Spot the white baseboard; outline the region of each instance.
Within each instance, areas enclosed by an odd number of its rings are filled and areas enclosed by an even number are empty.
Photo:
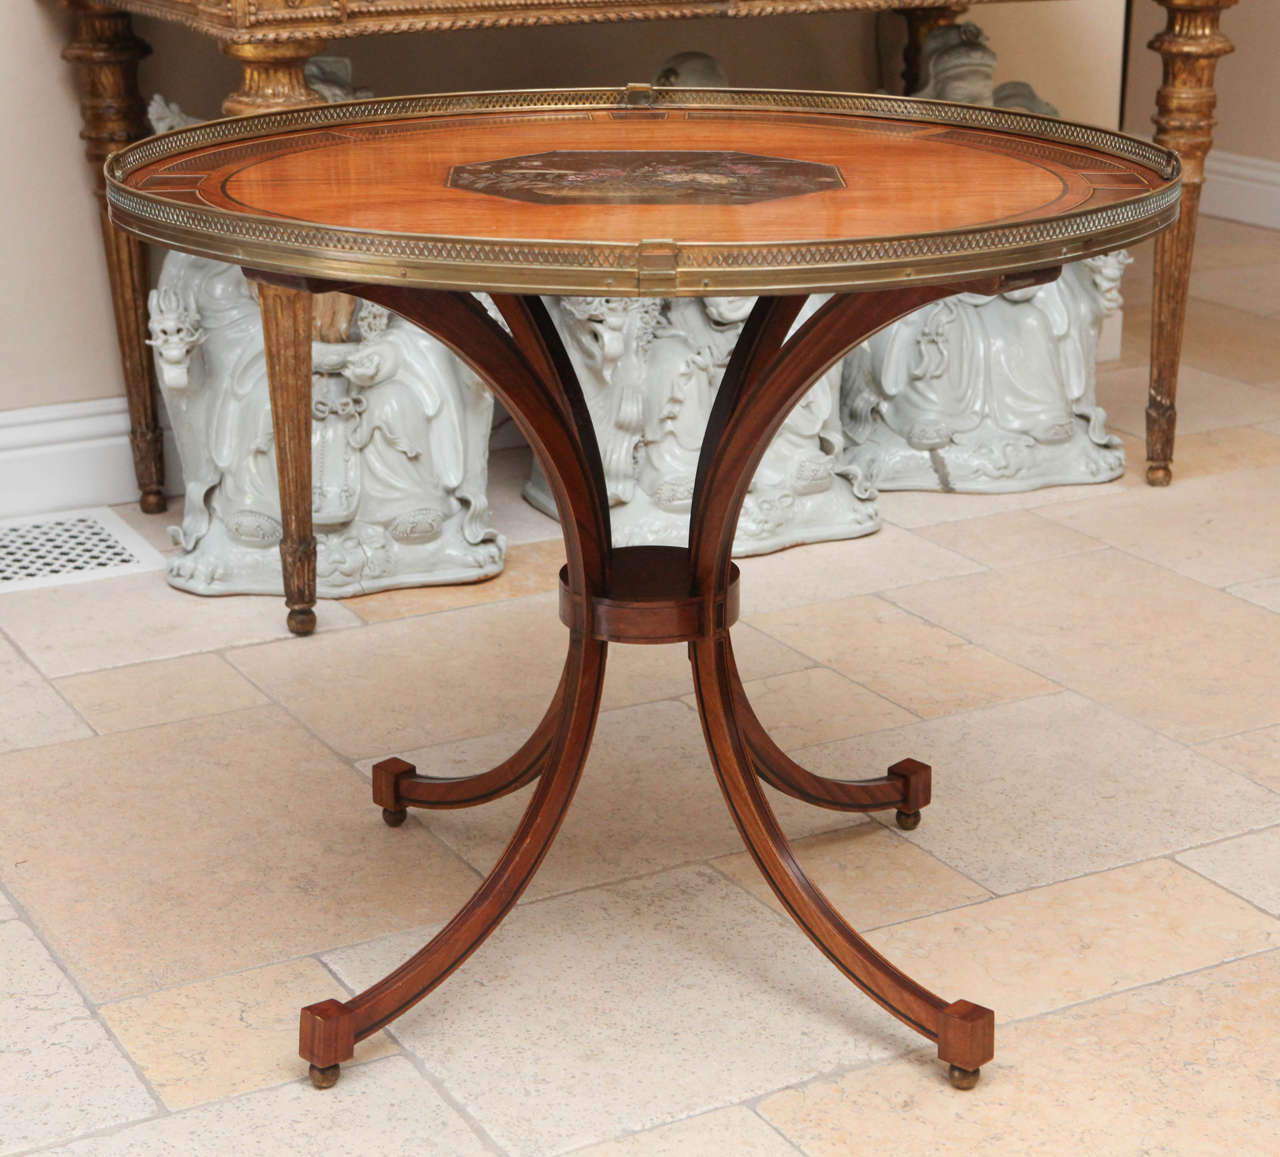
[[[1280,229],[1280,161],[1223,152],[1214,150],[1206,158],[1206,178],[1202,193],[1201,212],[1206,215],[1224,218],[1274,229]]]
[[[0,411],[0,518],[83,507],[109,505],[136,500],[138,492],[129,440],[129,419],[125,398],[117,397],[91,401]],[[166,492],[181,494],[181,474],[171,432],[165,430]]]

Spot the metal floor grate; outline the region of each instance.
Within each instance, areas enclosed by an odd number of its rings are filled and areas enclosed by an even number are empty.
[[[161,555],[108,508],[98,508],[0,521],[0,593],[160,569],[165,563]]]

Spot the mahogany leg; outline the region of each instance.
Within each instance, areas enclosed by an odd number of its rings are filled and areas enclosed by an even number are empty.
[[[781,756],[748,709],[733,658],[727,622],[718,623],[709,611],[704,621],[714,625],[689,643],[696,693],[708,748],[724,796],[748,849],[784,907],[821,950],[864,993],[934,1043],[957,1088],[973,1087],[981,1067],[994,1055],[994,1012],[967,1001],[949,1002],[922,987],[870,947],[842,918],[803,871],[762,790],[760,776],[836,804],[846,791],[855,803],[866,803],[868,788],[853,791],[811,775]],[[849,349],[900,316],[959,287],[922,287],[835,297],[788,338],[799,306],[785,299],[761,300],[749,321],[717,395],[699,464],[691,517],[690,546],[693,588],[711,607],[724,602],[730,581],[733,534],[741,505],[765,447],[802,393]]]
[[[919,825],[922,808],[930,803],[932,770],[929,765],[911,758],[900,760],[888,768],[885,776],[858,780],[841,780],[813,773],[794,761],[776,744],[752,709],[737,668],[731,644],[726,640],[726,670],[735,711],[751,766],[759,777],[781,792],[819,807],[845,812],[870,812],[895,808],[897,825],[904,830],[913,830]]]
[[[103,163],[112,152],[149,133],[137,82],[138,62],[152,50],[133,33],[129,14],[97,0],[69,0],[75,17],[75,36],[62,55],[76,66],[86,155],[95,172],[95,184],[117,336],[130,420],[130,441],[142,512],[159,513],[167,509],[164,491],[163,435],[158,419],[154,364],[147,342],[146,300],[150,289],[146,246],[141,241],[114,228],[107,217]]]
[[[471,807],[507,795],[527,785],[542,773],[551,750],[557,722],[564,709],[564,695],[571,659],[570,655],[552,701],[539,725],[516,753],[489,771],[465,777],[447,778],[419,775],[415,766],[400,758],[385,759],[372,767],[373,802],[382,807],[384,820],[392,827],[400,826],[407,816],[407,807],[442,809]]]
[[[1216,100],[1214,77],[1217,60],[1234,50],[1231,42],[1219,29],[1220,14],[1237,0],[1156,0],[1167,9],[1168,25],[1149,44],[1163,59],[1163,83],[1157,95],[1155,143],[1178,150],[1183,164],[1183,192],[1179,221],[1156,239],[1150,382],[1147,412],[1147,482],[1155,487],[1170,485],[1176,418],[1176,395],[1192,260],[1206,156],[1211,148]]]
[[[346,1002],[327,1000],[302,1009],[299,1050],[318,1088],[328,1087],[337,1080],[340,1063],[352,1057],[355,1044],[385,1026],[438,986],[482,943],[514,905],[553,842],[574,793],[589,748],[601,695],[607,645],[575,630],[565,677],[569,689],[543,773],[519,826],[503,854],[475,894],[449,924],[422,949],[385,978]]]
[[[315,627],[316,542],[312,532],[311,495],[312,294],[307,290],[261,280],[256,281],[263,324],[276,455],[282,526],[280,549],[289,630],[298,635],[310,635]]]
[[[849,926],[802,869],[753,772],[733,694],[728,633],[696,641],[691,646],[695,687],[709,751],[725,799],[750,853],[785,908],[822,951],[858,988],[909,1026],[937,1044],[939,1058],[948,1064],[956,1087],[972,1087],[979,1069],[994,1056],[994,1012],[967,1001],[948,1002],[921,986],[879,954]]]
[[[494,771],[463,781],[462,794],[495,796],[540,772],[537,787],[506,850],[472,898],[438,935],[393,973],[349,1001],[327,1000],[301,1010],[300,1051],[318,1088],[331,1086],[356,1043],[385,1026],[436,987],[474,951],[513,907],[553,841],[572,798],[586,758],[600,704],[607,643],[592,636],[585,611],[590,595],[606,592],[611,550],[608,509],[598,451],[585,400],[543,307],[536,299],[498,298],[512,332],[508,336],[468,294],[374,286],[361,288],[361,295],[390,308],[449,346],[492,386],[539,455],[556,498],[566,542],[567,581],[573,607],[583,609],[570,617],[570,645],[560,689],[540,727],[518,753]],[[463,806],[438,782],[393,768],[383,773],[383,788],[405,793],[382,796],[392,802],[410,802],[409,793],[420,793],[431,806]]]

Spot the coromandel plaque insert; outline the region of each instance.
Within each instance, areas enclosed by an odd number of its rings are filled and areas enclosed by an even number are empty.
[[[834,165],[736,151],[686,150],[640,151],[626,150],[558,150],[459,165],[451,168],[447,183],[450,187],[521,201],[544,204],[748,204],[845,187],[841,171]]]

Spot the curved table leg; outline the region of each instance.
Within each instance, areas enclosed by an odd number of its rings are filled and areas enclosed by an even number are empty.
[[[517,752],[491,770],[470,776],[450,778],[419,775],[415,766],[400,758],[390,758],[373,765],[373,802],[382,807],[384,822],[394,827],[404,823],[408,807],[446,809],[470,807],[507,795],[529,784],[541,774],[551,750],[557,722],[564,709],[564,695],[572,658],[571,650],[552,701],[538,726]]]
[[[423,949],[378,983],[348,1001],[327,1000],[302,1009],[299,1050],[317,1087],[327,1087],[336,1081],[340,1063],[352,1055],[355,1043],[374,1033],[419,1001],[451,974],[497,926],[514,905],[553,842],[574,793],[588,751],[601,696],[607,645],[575,631],[566,672],[573,690],[567,698],[538,787],[504,853],[469,902]]]
[[[922,810],[931,799],[931,766],[909,757],[893,764],[884,776],[857,780],[844,780],[823,776],[810,771],[791,759],[773,740],[751,706],[736,665],[731,641],[726,637],[726,670],[736,718],[751,765],[758,776],[778,791],[818,807],[845,812],[866,812],[895,809],[898,827],[911,831],[919,825]]]
[[[539,776],[538,785],[508,846],[473,897],[438,935],[393,973],[349,1001],[328,1000],[302,1009],[299,1053],[310,1062],[312,1079],[319,1088],[333,1084],[356,1042],[379,1030],[435,988],[475,950],[513,907],[553,841],[572,798],[586,758],[599,709],[607,644],[591,634],[585,613],[571,619],[569,652],[557,694],[537,730],[515,755],[487,773],[454,781],[417,777],[404,761],[387,761],[375,779],[375,800],[394,813],[407,804],[442,807],[466,806],[503,795]],[[607,502],[594,434],[584,398],[539,301],[514,298],[499,301],[512,332],[507,335],[468,294],[365,286],[360,295],[388,307],[448,345],[495,389],[539,456],[556,497],[566,544],[568,585],[582,608],[607,589],[611,547]]]
[[[747,846],[781,903],[821,950],[861,991],[936,1044],[956,1087],[973,1087],[981,1067],[994,1055],[994,1013],[967,1000],[949,1002],[924,988],[881,956],[851,928],[804,872],[764,795],[757,774],[824,801],[837,802],[841,794],[832,781],[810,776],[780,753],[746,706],[725,624],[690,643],[695,688],[708,747],[724,797]],[[699,465],[689,537],[694,591],[714,605],[729,587],[733,532],[745,494],[765,448],[792,407],[814,381],[852,347],[907,312],[958,288],[921,287],[834,298],[788,337],[799,310],[792,300],[776,299],[759,302],[718,391]],[[850,793],[859,802],[866,797],[866,788]]]

